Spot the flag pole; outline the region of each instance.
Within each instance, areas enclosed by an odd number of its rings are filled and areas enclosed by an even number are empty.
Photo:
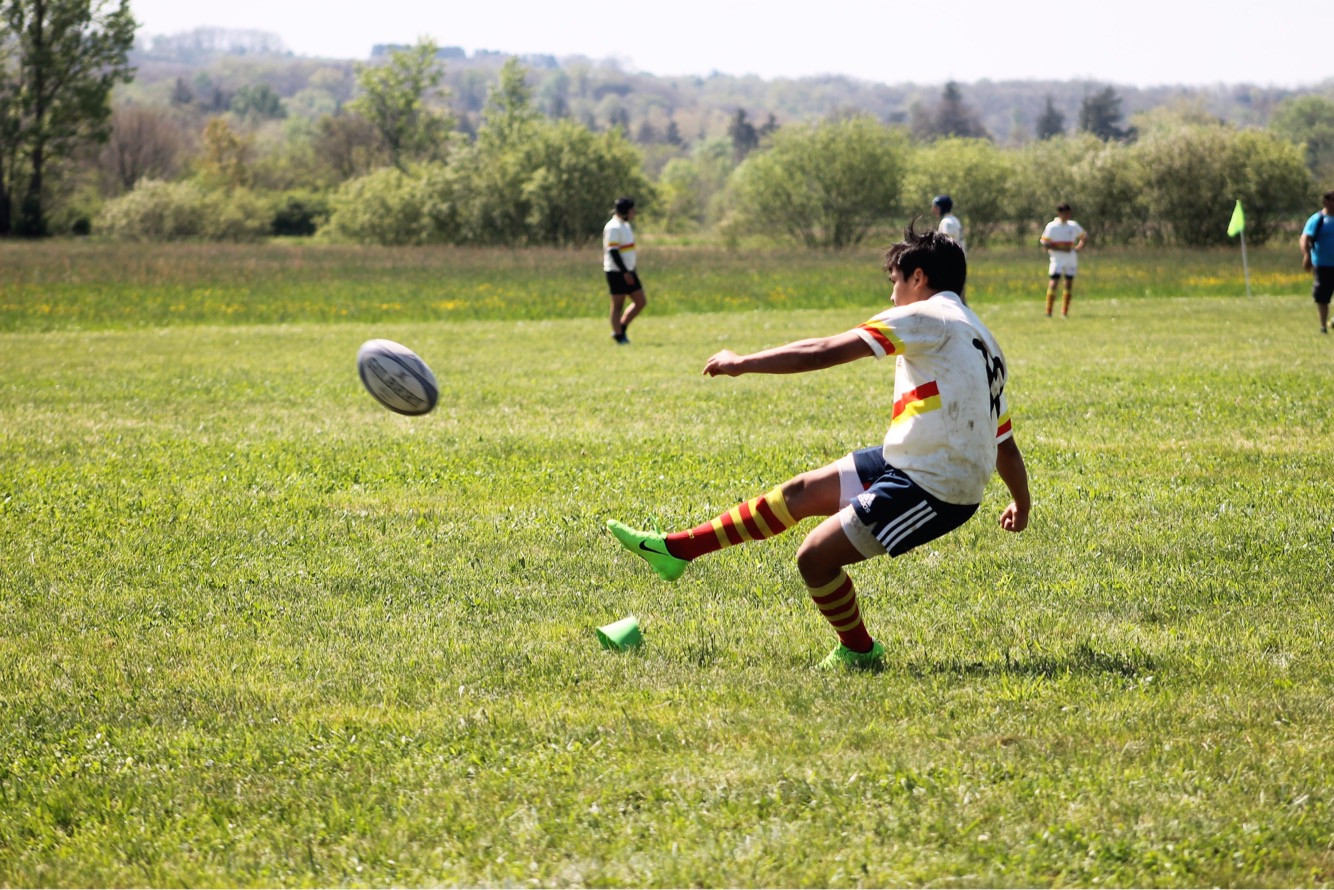
[[[1244,228],[1240,233],[1241,250],[1246,291],[1246,297],[1251,298],[1251,287],[1249,277],[1249,272],[1247,260],[1246,243]]]

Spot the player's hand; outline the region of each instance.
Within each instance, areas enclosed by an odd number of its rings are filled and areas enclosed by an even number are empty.
[[[627,271],[624,274],[625,283],[630,284],[634,284],[634,277],[633,273]]]
[[[741,373],[737,356],[732,350],[722,350],[708,359],[702,373],[707,376],[737,376]]]
[[[1313,271],[1313,266],[1312,261],[1309,255],[1303,257],[1302,267],[1304,271],[1309,272]]]
[[[1022,532],[1028,525],[1028,511],[1019,509],[1013,500],[1001,514],[1000,524],[1003,529],[1012,532]]]

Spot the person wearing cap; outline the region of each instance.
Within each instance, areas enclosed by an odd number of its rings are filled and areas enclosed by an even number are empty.
[[[611,301],[610,320],[613,341],[624,346],[629,343],[626,331],[630,323],[644,308],[646,300],[636,269],[636,252],[635,237],[630,223],[636,212],[634,198],[620,197],[615,202],[613,215],[603,230],[604,266]],[[624,307],[627,296],[631,302],[629,308]]]
[[[1077,267],[1077,253],[1086,245],[1086,231],[1076,222],[1071,219],[1071,206],[1063,202],[1057,206],[1057,215],[1045,228],[1039,241],[1049,254],[1049,278],[1045,307],[1047,317],[1051,317],[1059,279],[1064,278],[1064,292],[1061,316],[1067,318],[1072,297],[1073,282]]]
[[[946,193],[935,197],[932,202],[932,213],[939,218],[938,232],[946,235],[959,243],[960,247],[966,249],[962,235],[962,226],[960,220],[952,212],[953,201]],[[962,302],[967,305],[963,284],[961,284],[957,292]]]
[[[1320,326],[1320,333],[1327,334],[1329,304],[1334,291],[1334,189],[1322,195],[1323,208],[1311,216],[1304,225],[1300,241],[1303,258],[1303,269],[1314,275],[1313,297],[1316,304]]]
[[[953,202],[949,195],[942,194],[935,197],[932,202],[932,213],[939,218],[938,231],[952,238],[962,246],[966,247],[962,235],[962,226],[960,220],[952,212]]]

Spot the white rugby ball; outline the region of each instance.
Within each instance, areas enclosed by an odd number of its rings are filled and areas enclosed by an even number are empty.
[[[400,414],[413,416],[427,414],[437,405],[439,396],[438,384],[432,371],[416,353],[399,343],[384,339],[375,339],[365,342],[359,349],[357,361],[360,378],[371,395],[385,407]]]

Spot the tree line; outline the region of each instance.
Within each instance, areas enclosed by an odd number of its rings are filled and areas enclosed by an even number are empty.
[[[135,26],[126,0],[0,0],[0,234],[90,231],[119,238],[247,240],[277,234],[313,234],[373,243],[576,244],[594,240],[616,194],[636,194],[647,225],[671,231],[716,231],[729,240],[753,233],[809,246],[845,247],[928,206],[932,193],[952,193],[974,246],[998,238],[1026,238],[1060,200],[1070,201],[1094,238],[1199,245],[1226,239],[1218,222],[1239,198],[1247,208],[1249,238],[1261,242],[1310,208],[1334,146],[1334,102],[1316,95],[1281,104],[1269,129],[1239,129],[1194,109],[1160,109],[1127,124],[1111,87],[1085,95],[1073,134],[1049,96],[1033,142],[1004,148],[993,141],[955,83],[948,84],[935,106],[920,105],[902,122],[849,111],[806,122],[752,121],[746,109],[736,108],[724,132],[687,143],[680,132],[623,117],[602,128],[551,111],[518,59],[506,60],[467,127],[455,111],[439,49],[429,40],[387,51],[379,64],[356,67],[352,83],[336,85],[347,99],[317,115],[288,116],[285,102],[267,82],[227,91],[177,79],[169,107],[110,103],[112,88],[133,76],[127,60]],[[645,148],[646,137],[675,146],[660,164]],[[64,92],[42,98],[42,85],[59,82]]]

